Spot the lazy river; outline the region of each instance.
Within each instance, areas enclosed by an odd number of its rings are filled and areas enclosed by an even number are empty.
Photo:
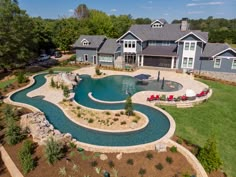
[[[138,111],[144,114],[148,117],[149,121],[148,125],[141,130],[127,133],[112,133],[100,132],[82,127],[74,123],[68,119],[60,108],[53,104],[42,99],[42,97],[35,97],[31,98],[26,96],[29,92],[38,88],[47,82],[44,76],[47,74],[41,74],[34,77],[35,83],[31,86],[12,95],[11,98],[13,101],[28,104],[37,108],[45,113],[46,117],[51,124],[57,129],[64,133],[70,133],[73,137],[79,141],[84,143],[102,146],[130,146],[144,144],[156,141],[166,135],[170,128],[170,122],[168,118],[161,112],[154,108],[145,105],[139,104],[133,104],[134,110]],[[88,97],[88,93],[92,92],[95,97],[102,100],[104,93],[109,95],[115,97],[115,93],[110,89],[108,94],[107,88],[102,86],[102,79],[98,81],[100,82],[99,86],[95,86],[93,80],[87,75],[82,75],[82,80],[78,86],[74,90],[76,94],[74,99],[80,104],[86,107],[97,109],[106,110],[119,110],[124,108],[124,103],[110,104],[105,104],[96,102],[92,100]],[[109,80],[110,85],[116,81]],[[119,100],[123,98],[118,97],[114,100]],[[138,89],[134,91],[137,92],[143,89]],[[115,76],[114,79],[118,79]]]

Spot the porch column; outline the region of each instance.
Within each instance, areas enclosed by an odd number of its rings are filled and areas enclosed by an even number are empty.
[[[171,69],[175,68],[174,67],[174,63],[175,59],[174,61],[175,57],[173,55],[171,62]]]
[[[142,55],[141,62],[141,66],[143,66],[144,60],[144,55]]]

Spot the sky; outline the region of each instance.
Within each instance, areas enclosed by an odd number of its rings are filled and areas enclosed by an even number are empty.
[[[212,16],[215,18],[224,18],[231,19],[236,18],[236,0],[18,0],[20,8],[26,10],[29,15],[35,17],[41,16],[43,18],[48,18],[55,19],[64,17],[68,17],[72,16],[75,8],[80,4],[86,4],[89,9],[95,9],[103,11],[109,15],[113,15],[130,14],[134,18],[145,18],[147,17],[153,20],[163,18],[170,22],[175,19],[181,19],[185,17],[192,19],[206,18]]]

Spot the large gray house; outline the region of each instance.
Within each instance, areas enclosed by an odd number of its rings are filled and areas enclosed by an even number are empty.
[[[208,33],[197,30],[190,30],[187,20],[183,19],[181,24],[168,24],[165,20],[161,19],[155,21],[151,24],[145,25],[132,25],[129,30],[118,39],[108,39],[104,36],[99,36],[81,35],[79,39],[75,42],[74,47],[76,49],[77,61],[87,61],[97,65],[107,65],[117,67],[123,67],[127,65],[139,67],[151,67],[166,68],[183,71],[206,72],[211,72],[236,73],[236,50],[232,48],[227,44],[221,43],[208,43]]]

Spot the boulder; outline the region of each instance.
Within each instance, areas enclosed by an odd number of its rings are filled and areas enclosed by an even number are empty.
[[[101,154],[100,156],[100,160],[104,161],[108,159],[107,155],[105,154]]]
[[[120,160],[122,159],[122,155],[124,154],[120,153],[119,154],[118,153],[116,157],[119,161]]]

